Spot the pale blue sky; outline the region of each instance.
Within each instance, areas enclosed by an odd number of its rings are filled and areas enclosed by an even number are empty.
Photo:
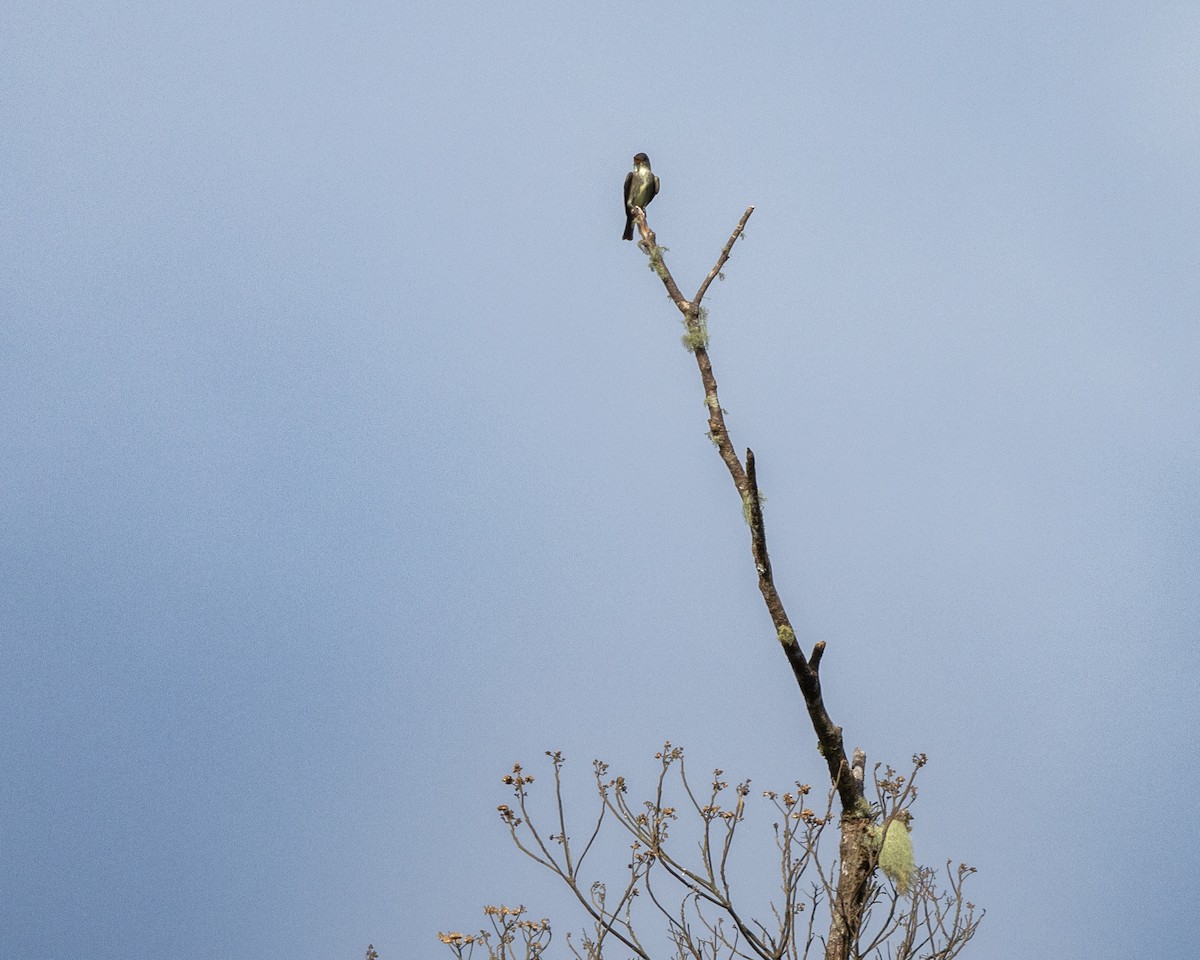
[[[919,859],[977,864],[973,897],[990,911],[970,957],[1192,957],[1200,929],[1192,903],[1200,834],[1195,824],[1200,544],[1200,11],[1194,3],[558,4],[9,2],[0,14],[0,393],[5,411],[0,520],[0,957],[359,958],[373,941],[384,960],[444,955],[436,930],[477,926],[485,902],[524,903],[565,930],[580,926],[552,884],[509,848],[495,814],[511,762],[561,748],[582,794],[595,755],[638,780],[664,737],[685,744],[698,772],[717,765],[764,788],[823,776],[813,737],[754,585],[739,504],[705,433],[703,398],[674,310],[634,245],[621,243],[620,185],[634,151],[648,151],[664,185],[649,214],[678,280],[693,291],[747,204],[758,208],[710,302],[712,353],[735,442],[758,453],[776,578],[805,646],[824,638],[827,707],[873,762],[930,754],[914,837]]]

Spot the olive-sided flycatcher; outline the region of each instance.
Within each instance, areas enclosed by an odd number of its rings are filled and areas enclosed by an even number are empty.
[[[659,177],[653,174],[648,156],[644,153],[638,153],[633,157],[634,169],[627,174],[624,183],[624,199],[626,214],[626,220],[623,236],[623,240],[632,240],[634,220],[633,207],[645,208],[659,191],[660,185]]]

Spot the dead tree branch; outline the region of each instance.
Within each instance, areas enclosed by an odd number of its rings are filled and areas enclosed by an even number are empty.
[[[684,342],[694,354],[705,394],[710,436],[728,470],[743,505],[751,535],[751,551],[761,593],[783,651],[799,687],[842,809],[841,869],[827,955],[842,960],[848,957],[857,935],[872,864],[864,837],[871,814],[864,796],[862,779],[856,777],[846,752],[841,728],[833,722],[823,702],[819,671],[825,645],[818,641],[809,657],[803,653],[774,581],[768,550],[754,453],[747,448],[745,464],[740,461],[726,424],[708,348],[707,314],[701,303],[711,283],[722,271],[754,210],[752,206],[745,211],[692,300],[686,300],[672,275],[642,210],[635,219],[642,236],[640,245],[683,318],[686,331]]]

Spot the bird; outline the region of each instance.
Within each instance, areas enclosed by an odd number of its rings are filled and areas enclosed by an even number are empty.
[[[634,219],[633,208],[639,207],[644,209],[660,190],[660,178],[652,173],[649,157],[645,153],[639,152],[633,157],[634,169],[628,173],[625,179],[623,192],[626,215],[625,227],[622,238],[628,241],[632,240]]]

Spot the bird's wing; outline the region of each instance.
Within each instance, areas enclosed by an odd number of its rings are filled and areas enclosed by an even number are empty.
[[[624,181],[623,193],[623,197],[625,205],[628,209],[629,204],[629,200],[631,193],[633,177],[634,177],[633,171],[630,171],[627,175]]]
[[[652,196],[656,196],[660,189],[660,179],[656,174],[653,179],[654,189]]]

